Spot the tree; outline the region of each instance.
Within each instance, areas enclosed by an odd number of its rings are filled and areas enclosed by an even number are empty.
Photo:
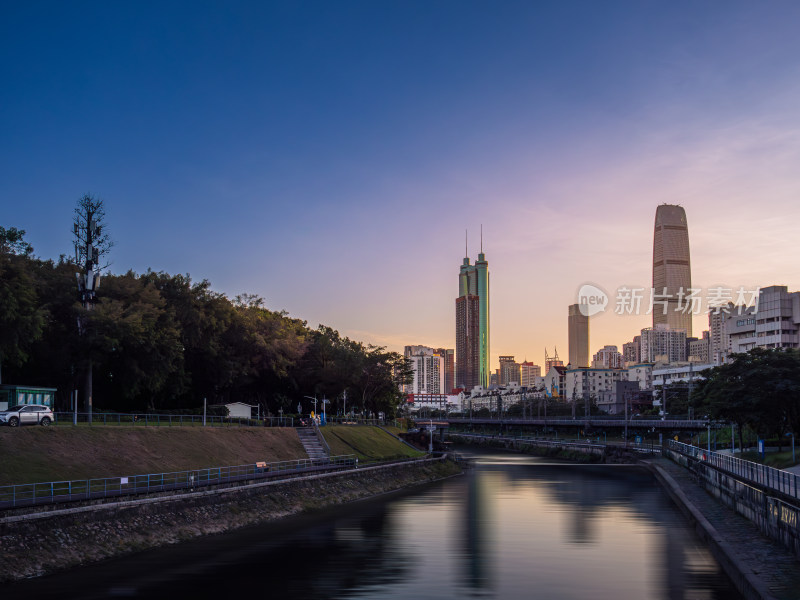
[[[83,275],[78,277],[78,284],[84,313],[88,313],[94,304],[101,271],[108,266],[107,262],[101,267],[100,262],[113,245],[108,234],[105,230],[105,218],[104,201],[85,193],[77,202],[73,225],[76,263],[83,263]],[[93,365],[91,356],[87,356],[84,384],[84,410],[91,415],[92,409],[92,388],[93,382],[92,373]],[[77,319],[80,333],[86,323],[88,315],[84,314]]]
[[[25,231],[13,227],[8,229],[0,227],[0,384],[2,380],[2,364],[4,360],[17,364],[24,362],[31,344],[41,336],[44,323],[45,312],[40,305],[32,272],[32,260],[30,259],[33,249],[24,239]]]
[[[702,372],[703,377],[694,396],[713,417],[731,421],[739,427],[739,444],[743,444],[743,428],[748,425],[763,435],[776,434],[780,436],[788,430],[796,432],[800,429],[800,351],[793,349],[769,349],[755,348],[746,353],[732,355],[730,362]]]

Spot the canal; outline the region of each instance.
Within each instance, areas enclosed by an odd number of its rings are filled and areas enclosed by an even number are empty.
[[[430,599],[485,598],[512,599],[731,599],[740,597],[707,549],[691,531],[682,516],[647,470],[631,466],[555,464],[540,458],[512,454],[480,452],[475,468],[466,475],[414,490],[262,526],[183,543],[50,576],[0,587],[3,598],[107,598],[112,597],[175,598],[266,597],[284,600],[342,598]]]

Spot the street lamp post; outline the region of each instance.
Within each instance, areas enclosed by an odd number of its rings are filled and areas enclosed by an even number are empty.
[[[316,416],[317,407],[317,403],[318,401],[315,394],[315,396],[314,397],[306,396],[303,397],[312,400],[314,404],[314,412]]]

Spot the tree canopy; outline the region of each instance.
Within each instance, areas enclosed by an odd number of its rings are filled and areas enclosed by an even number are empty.
[[[346,338],[333,328],[322,325],[312,330],[306,322],[267,308],[263,299],[246,293],[233,299],[213,290],[208,280],[193,281],[189,275],[172,275],[162,272],[106,274],[92,310],[83,310],[74,277],[81,267],[71,258],[62,257],[57,261],[38,259],[24,239],[24,231],[0,228],[0,355],[6,380],[27,384],[58,387],[57,408],[67,409],[71,390],[84,385],[80,374],[89,360],[94,365],[94,409],[116,411],[198,409],[206,397],[209,403],[236,401],[261,405],[263,414],[275,414],[280,409],[293,413],[300,400],[306,413],[310,406],[304,396],[330,399],[329,411],[342,410],[346,399],[347,411],[393,414],[401,398],[398,385],[408,378],[407,362],[399,354]],[[78,334],[79,315],[83,334]]]
[[[755,348],[746,353],[733,355],[728,363],[706,370],[694,396],[712,417],[733,422],[738,426],[740,436],[744,426],[749,426],[763,436],[776,434],[780,436],[789,431],[800,432],[800,351],[793,349],[769,349]]]

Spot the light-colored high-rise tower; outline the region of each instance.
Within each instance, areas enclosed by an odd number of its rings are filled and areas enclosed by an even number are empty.
[[[471,266],[469,256],[464,258],[459,275],[459,295],[456,301],[456,386],[470,389],[475,385],[488,387],[490,378],[489,361],[490,356],[489,337],[489,282],[488,263],[481,248],[477,261]],[[472,333],[477,324],[477,335]]]
[[[584,314],[589,312],[585,309],[581,310],[581,304],[574,304],[569,306],[568,313],[569,364],[572,369],[583,367],[589,367],[589,317]]]
[[[692,334],[692,310],[686,307],[686,301],[691,289],[691,277],[690,254],[687,219],[684,208],[678,205],[662,204],[656,209],[653,250],[653,269],[652,286],[654,290],[653,317],[653,326],[663,324],[674,330],[683,330],[689,338]]]

